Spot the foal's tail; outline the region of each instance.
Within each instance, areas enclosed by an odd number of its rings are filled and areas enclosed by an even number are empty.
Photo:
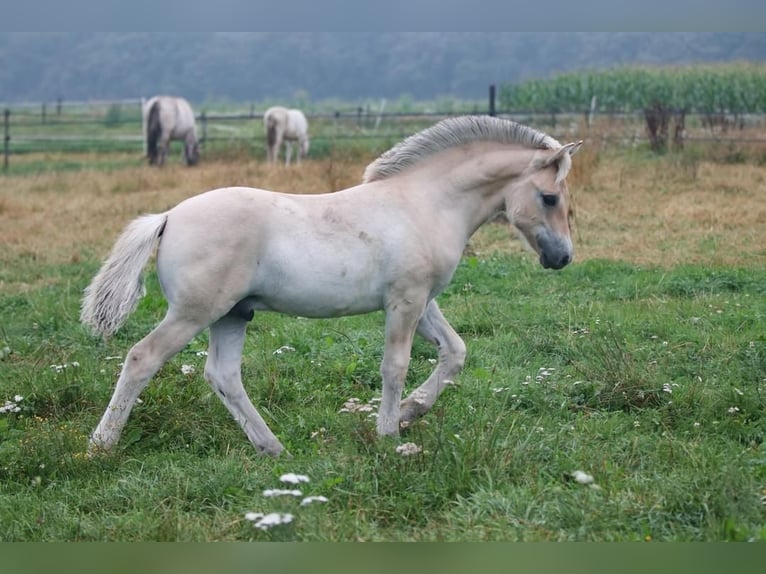
[[[146,129],[146,144],[147,156],[151,165],[156,162],[158,154],[158,143],[162,133],[162,127],[160,121],[160,105],[159,101],[155,101],[152,105],[148,113]]]
[[[129,224],[117,240],[111,252],[90,284],[85,290],[81,305],[81,322],[103,336],[108,337],[117,331],[127,317],[135,308],[139,300],[145,293],[142,272],[152,254],[154,246],[164,231],[167,219],[167,213],[140,216]]]

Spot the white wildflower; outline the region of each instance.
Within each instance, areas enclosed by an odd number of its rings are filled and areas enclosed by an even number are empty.
[[[194,366],[190,365],[184,364],[181,366],[181,370],[182,374],[187,375],[192,374],[196,371],[195,370]]]
[[[70,363],[65,363],[58,365],[50,365],[50,368],[56,373],[61,373],[66,369],[70,367],[79,367],[81,363],[74,361]]]
[[[740,410],[737,406],[733,406],[729,408],[727,412],[730,414],[735,414],[739,412]]]
[[[298,497],[302,496],[302,491],[295,489],[296,490],[282,489],[268,489],[263,491],[263,496],[267,497],[284,496],[293,496]]]
[[[359,398],[353,397],[344,402],[343,407],[337,412],[372,412],[377,406],[375,399],[372,399],[365,404],[361,403]]]
[[[571,473],[571,477],[579,484],[585,484],[585,485],[594,483],[594,477],[586,472],[580,470],[576,470]]]
[[[196,354],[197,357],[201,357],[208,356],[208,352],[206,351],[200,351],[196,352]]]
[[[23,396],[17,394],[13,396],[13,401],[17,403],[22,401],[23,400]]]
[[[319,495],[317,496],[309,496],[305,498],[300,502],[300,506],[305,506],[310,504],[314,502],[320,502],[325,503],[329,500],[323,496]]]
[[[664,383],[662,389],[663,392],[670,394],[673,392],[672,387],[670,383]]]
[[[254,521],[258,520],[264,516],[264,513],[249,512],[245,514],[244,518],[249,521]]]
[[[0,414],[11,413],[16,413],[21,411],[20,407],[15,402],[6,400],[4,404],[0,408]]]
[[[295,351],[295,348],[292,347],[288,345],[284,345],[272,352],[273,355],[280,355],[288,351]]]
[[[270,514],[263,515],[256,520],[253,525],[254,527],[265,531],[274,526],[291,523],[294,518],[292,514],[286,513],[268,513]],[[260,513],[250,513],[256,515]]]
[[[309,478],[305,475],[300,475],[293,473],[286,473],[281,476],[279,480],[286,483],[297,484],[303,482],[310,482]]]
[[[395,451],[403,456],[410,456],[422,452],[422,448],[414,443],[408,442],[409,443],[404,443],[396,447]]]

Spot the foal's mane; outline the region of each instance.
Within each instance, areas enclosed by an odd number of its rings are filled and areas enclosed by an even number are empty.
[[[363,182],[366,183],[387,178],[399,173],[426,157],[453,147],[480,141],[487,141],[520,145],[536,149],[557,149],[562,145],[555,139],[544,133],[512,121],[489,116],[462,116],[445,119],[432,126],[410,136],[385,152],[368,166],[364,173]]]

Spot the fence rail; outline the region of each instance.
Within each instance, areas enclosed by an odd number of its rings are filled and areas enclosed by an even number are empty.
[[[560,139],[582,136],[585,129],[589,137],[604,142],[636,144],[648,141],[643,114],[585,110],[581,113],[544,113],[521,110],[497,110],[491,87],[489,106],[482,109],[477,105],[460,109],[384,112],[382,104],[377,110],[370,106],[308,113],[314,153],[320,154],[343,142],[378,142],[382,145],[389,145],[442,118],[468,113],[498,115],[535,126]],[[10,104],[3,110],[3,170],[8,170],[11,156],[40,152],[143,152],[143,142],[140,98],[110,101],[66,102],[58,101],[54,104]],[[263,115],[251,105],[245,110],[210,112],[206,110],[197,115],[201,145],[221,149],[228,145],[247,146],[254,152],[264,148],[262,121]],[[738,116],[739,125],[706,126],[707,117],[691,114],[685,141],[701,143],[766,144],[766,115]],[[598,123],[609,126],[595,135],[587,127]]]

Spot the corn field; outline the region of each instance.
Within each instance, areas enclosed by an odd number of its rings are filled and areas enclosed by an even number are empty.
[[[654,68],[646,67],[622,67],[599,72],[582,72],[562,74],[552,78],[500,86],[499,101],[502,108],[547,113],[583,112],[595,107],[600,111],[610,113],[630,113],[643,110],[659,102],[668,109],[701,114],[738,114],[766,112],[766,65],[749,63],[736,64]]]
[[[687,114],[698,114],[709,128],[725,131],[730,127],[742,127],[745,114],[760,114],[766,112],[766,65],[749,63],[735,64],[655,68],[645,67],[623,67],[600,72],[568,73],[551,78],[501,86],[499,100],[503,108],[549,113],[585,113],[589,119],[593,113],[643,113],[651,148],[659,152],[666,150],[672,137],[673,146],[678,150],[684,147]]]

